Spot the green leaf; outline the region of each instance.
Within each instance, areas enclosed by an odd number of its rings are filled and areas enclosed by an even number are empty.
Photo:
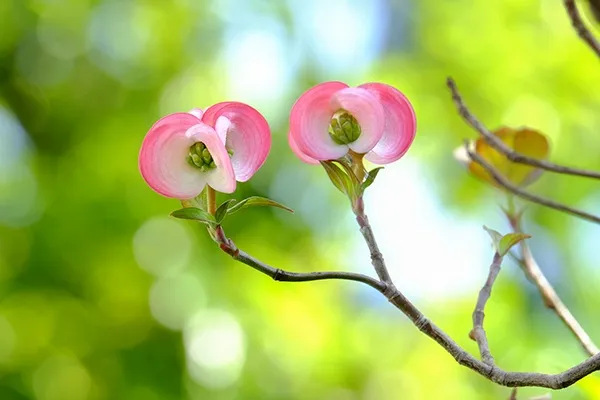
[[[348,195],[347,189],[346,189],[349,185],[349,179],[345,173],[336,166],[330,161],[321,161],[321,164],[325,170],[334,186],[343,193]]]
[[[217,223],[220,224],[225,218],[228,214],[228,211],[230,207],[230,203],[232,205],[237,201],[234,199],[228,199],[220,205],[217,209],[215,213],[215,218]]]
[[[345,182],[346,186],[346,192],[354,208],[357,199],[361,196],[363,191],[362,189],[361,182],[350,165],[343,160],[345,159],[339,159],[337,160],[332,160],[332,162],[340,166],[345,172],[344,176],[347,178]]]
[[[502,234],[484,225],[483,229],[487,231],[491,238],[495,249],[497,250],[499,247],[500,240],[502,239]]]
[[[176,218],[188,220],[193,220],[212,226],[216,225],[215,217],[203,210],[199,208],[191,207],[187,207],[172,212],[171,215]]]
[[[207,197],[208,184],[203,190],[195,199],[196,205],[197,203],[197,207],[202,209],[203,210],[208,210]]]
[[[499,243],[498,249],[498,253],[502,256],[506,255],[510,250],[511,248],[523,240],[527,239],[532,236],[524,233],[518,232],[516,233],[511,233],[504,235],[501,239]]]
[[[356,187],[360,186],[360,181],[353,170],[352,169],[347,163],[340,160],[332,160],[332,164],[333,163],[340,165],[345,172],[351,183],[353,183]]]
[[[483,228],[487,231],[491,238],[497,253],[503,257],[509,252],[511,248],[523,240],[531,237],[530,235],[522,233],[511,233],[503,235],[496,231],[485,226]]]
[[[360,189],[361,183],[355,173],[350,166],[350,165],[340,159],[338,160],[333,160],[329,161],[340,173],[342,177],[345,188],[344,194],[345,192],[353,202],[361,193]]]
[[[371,185],[374,181],[380,171],[381,170],[385,168],[383,167],[377,167],[370,171],[369,171],[365,180],[362,184],[361,186],[361,190],[363,191]]]
[[[247,198],[240,201],[228,209],[228,214],[230,215],[235,213],[241,210],[246,208],[253,207],[265,206],[279,208],[293,213],[294,211],[288,207],[282,204],[270,199],[256,196],[251,197]]]
[[[181,203],[183,207],[187,208],[192,207],[196,207],[201,208],[201,206],[196,199],[188,199],[184,200],[181,200]]]

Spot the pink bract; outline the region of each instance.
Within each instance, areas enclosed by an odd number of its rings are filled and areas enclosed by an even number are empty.
[[[174,113],[162,118],[152,126],[143,141],[139,156],[139,168],[143,178],[151,188],[160,194],[170,198],[187,199],[193,198],[201,193],[206,184],[221,192],[230,193],[235,190],[235,179],[227,151],[217,132],[211,127],[203,123],[195,116],[189,113]],[[203,142],[215,161],[216,168],[210,171],[202,172],[190,165],[187,160],[189,149],[195,142]]]
[[[379,83],[368,83],[352,89],[344,83],[335,81],[322,83],[313,87],[300,96],[291,110],[290,121],[289,143],[293,151],[302,161],[313,164],[321,160],[329,160],[341,158],[350,150],[360,154],[365,154],[369,161],[379,164],[386,164],[397,160],[404,155],[414,140],[416,129],[416,121],[413,107],[405,96],[399,91],[391,86]],[[341,110],[348,112],[357,120],[361,128],[361,135],[356,141],[346,144],[338,144],[330,136],[328,130],[332,118],[336,112]]]
[[[302,161],[309,164],[319,164],[319,161],[303,153],[299,148],[294,139],[294,138],[290,131],[288,134],[288,141],[289,145],[292,150],[298,157]]]
[[[265,162],[271,147],[271,137],[270,128],[267,122],[260,112],[248,105],[237,102],[222,102],[214,105],[205,110],[201,120],[211,126],[228,123],[226,131],[226,147],[233,152],[231,161],[237,182],[247,182]]]
[[[205,110],[195,108],[188,113],[174,113],[162,118],[152,126],[143,141],[139,157],[139,168],[144,179],[153,190],[167,197],[182,199],[189,199],[198,196],[207,184],[218,192],[231,193],[236,189],[236,181],[248,181],[263,164],[269,152],[271,144],[270,129],[264,117],[256,110],[245,104],[233,102],[226,102],[214,105]],[[210,153],[216,167],[207,171],[202,171],[190,165],[187,160],[190,147],[196,142],[203,142]],[[231,157],[228,150],[234,152]]]
[[[413,108],[410,102],[403,93],[391,86],[380,83],[367,83],[358,87],[366,89],[377,96],[384,109],[385,117],[385,123],[383,135],[380,140],[370,152],[366,154],[366,159],[376,164],[387,164],[398,160],[408,151],[414,140],[416,133],[416,116]]]

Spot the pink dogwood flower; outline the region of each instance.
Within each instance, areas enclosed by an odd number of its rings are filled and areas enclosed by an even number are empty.
[[[245,104],[236,102],[223,102],[214,105],[205,110],[195,109],[187,113],[175,113],[165,116],[153,125],[144,138],[139,155],[139,168],[143,178],[153,190],[167,197],[185,200],[198,196],[207,185],[220,192],[231,193],[236,190],[236,181],[243,182],[248,181],[264,163],[271,147],[271,137],[269,125],[263,116],[255,109]]]
[[[316,165],[321,161],[341,158],[351,151],[358,154],[365,154],[366,159],[377,164],[388,164],[401,158],[413,142],[416,132],[416,119],[412,105],[402,93],[393,87],[380,83],[368,83],[355,87],[350,87],[344,83],[335,81],[318,84],[302,94],[293,106],[290,116],[290,130],[288,136],[289,145],[293,151],[302,161]]]

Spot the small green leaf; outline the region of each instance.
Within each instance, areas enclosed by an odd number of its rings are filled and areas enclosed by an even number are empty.
[[[334,163],[339,164],[346,173],[346,174],[350,180],[350,182],[354,184],[356,187],[360,186],[360,182],[354,171],[352,169],[350,165],[345,162],[341,160],[333,160],[332,163]]]
[[[181,200],[181,203],[183,207],[187,208],[192,207],[196,207],[200,208],[201,206],[199,202],[195,199],[187,199],[185,200]]]
[[[499,232],[487,227],[488,226],[483,226],[483,229],[487,231],[491,238],[495,249],[498,250],[500,242],[502,238],[502,234],[499,233]]]
[[[196,203],[198,208],[200,208],[204,210],[208,209],[207,199],[207,195],[206,193],[208,189],[208,184],[199,195],[194,199]]]
[[[220,205],[217,209],[215,213],[215,219],[218,224],[221,224],[227,215],[229,208],[237,201],[234,199],[228,199]]]
[[[355,207],[362,193],[361,190],[361,185],[359,180],[350,166],[345,162],[338,160],[332,160],[328,161],[321,161],[321,164],[324,168],[333,184],[343,193],[348,197],[353,207]]]
[[[247,198],[240,201],[228,209],[228,214],[230,215],[245,208],[261,206],[266,206],[278,208],[288,211],[293,213],[294,211],[288,207],[282,204],[270,199],[256,196],[251,197]]]
[[[498,247],[498,253],[502,256],[506,255],[510,250],[514,246],[523,240],[527,239],[532,236],[524,233],[518,232],[516,233],[510,233],[503,236],[500,241]]]
[[[365,180],[362,184],[361,186],[361,190],[363,191],[369,187],[374,181],[380,171],[381,170],[385,168],[383,167],[377,167],[370,171],[369,171]]]
[[[344,194],[348,194],[346,188],[349,182],[345,182],[349,180],[347,176],[334,164],[330,161],[321,161],[321,164],[325,170],[334,186]]]
[[[215,218],[207,212],[201,209],[193,207],[187,207],[172,212],[171,215],[176,218],[188,220],[193,220],[212,226],[216,224]]]
[[[503,235],[496,231],[485,226],[483,228],[487,231],[491,238],[497,253],[503,258],[510,250],[514,246],[523,240],[531,237],[530,235],[522,233],[511,233]]]
[[[343,161],[343,159],[339,159],[330,161],[335,165],[339,165],[344,172],[343,175],[346,179],[344,181],[346,188],[346,192],[348,196],[352,203],[361,195],[361,183],[359,179],[353,170],[350,165]]]

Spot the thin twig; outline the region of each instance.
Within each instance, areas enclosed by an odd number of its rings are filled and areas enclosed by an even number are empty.
[[[512,183],[490,164],[479,155],[469,149],[468,142],[466,140],[465,147],[468,155],[473,161],[481,166],[499,185],[517,196],[532,202],[538,204],[575,216],[588,221],[600,224],[600,217],[565,205],[543,197],[532,194],[517,186]]]
[[[388,284],[392,284],[392,280],[387,269],[383,256],[379,249],[369,222],[364,210],[364,206],[362,198],[359,200],[359,204],[355,211],[356,220],[359,225],[361,234],[362,234],[369,249],[371,257],[372,264],[380,280]]]
[[[600,57],[600,43],[586,26],[576,4],[575,0],[563,0],[563,2],[573,27],[581,39],[595,52],[598,57]]]
[[[511,392],[509,399],[510,400],[517,400],[517,389],[516,387],[512,389]]]
[[[384,295],[388,300],[408,317],[419,330],[434,340],[456,359],[458,363],[476,372],[486,378],[501,385],[510,387],[534,386],[555,389],[560,389],[570,386],[584,377],[600,369],[600,354],[595,355],[579,364],[559,374],[552,374],[517,372],[507,372],[494,365],[488,365],[469,354],[438,327],[421,313],[394,285],[388,284],[359,274],[341,275],[334,272],[316,279],[349,279],[364,283],[374,288]],[[216,236],[221,249],[235,259],[277,280],[286,280],[288,276],[303,277],[295,281],[304,281],[309,280],[307,274],[297,274],[281,270],[265,264],[246,253],[239,250],[231,240],[226,237],[220,228]]]
[[[488,342],[486,333],[483,326],[485,315],[485,307],[491,295],[492,288],[499,273],[501,268],[501,264],[503,260],[502,256],[496,252],[489,269],[489,273],[485,283],[479,293],[477,302],[472,316],[473,324],[473,328],[470,334],[470,337],[477,342],[482,360],[485,363],[489,365],[494,365],[494,359],[491,353]]]
[[[459,92],[456,84],[452,78],[447,77],[447,85],[451,91],[453,100],[458,111],[465,121],[481,135],[490,146],[502,154],[509,160],[515,163],[523,164],[533,166],[545,170],[562,174],[578,176],[596,179],[600,179],[600,172],[581,169],[563,166],[544,160],[529,157],[517,152],[506,144],[490,131],[473,115],[465,104]]]
[[[227,253],[235,259],[269,276],[277,281],[292,282],[305,282],[321,280],[333,280],[331,279],[356,281],[366,284],[380,291],[385,290],[385,285],[381,282],[373,278],[363,274],[339,271],[330,271],[302,273],[290,272],[275,268],[256,259],[244,252],[238,249],[232,241],[226,237],[223,229],[219,225],[216,232],[220,247],[223,251]]]
[[[600,351],[586,332],[562,301],[551,284],[547,279],[532,254],[529,247],[524,241],[520,243],[524,270],[530,280],[537,288],[541,296],[546,307],[554,311],[567,327],[575,336],[585,351],[591,356],[596,354]],[[509,216],[509,221],[514,232],[521,232],[518,220]]]

